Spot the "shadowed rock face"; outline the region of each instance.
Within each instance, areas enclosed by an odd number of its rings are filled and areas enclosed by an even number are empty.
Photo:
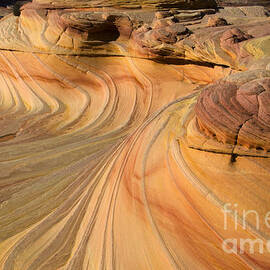
[[[16,0],[2,0],[0,4],[0,6],[4,6],[11,5],[15,4]]]
[[[73,54],[77,53],[82,54],[86,53],[91,54],[97,54],[98,49],[102,54],[114,54],[113,49],[109,42],[119,39],[128,39],[132,30],[132,23],[127,15],[114,12],[109,13],[101,12],[77,11],[53,10],[26,8],[21,13],[19,20],[12,16],[6,18],[2,23],[3,28],[1,30],[3,36],[5,36],[0,42],[1,48],[23,51],[34,51],[55,53],[62,54]]]

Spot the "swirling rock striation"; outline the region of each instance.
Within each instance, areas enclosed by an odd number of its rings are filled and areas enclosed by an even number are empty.
[[[195,109],[197,122],[199,127],[202,132],[217,139],[219,141],[225,144],[235,144],[249,148],[261,149],[266,151],[270,150],[269,138],[270,124],[269,112],[270,94],[270,77],[253,79],[249,71],[246,76],[247,81],[240,83],[236,80],[231,82],[226,81],[222,81],[216,84],[210,86],[203,90],[198,99]]]
[[[245,70],[254,62],[254,58],[265,58],[269,53],[268,45],[270,35],[268,15],[264,8],[256,8],[254,13],[249,7],[241,7],[240,11],[247,23],[241,24],[242,18],[227,10],[216,13],[215,9],[184,10],[174,9],[158,12],[153,17],[153,12],[142,10],[117,9],[110,7],[99,8],[95,7],[85,7],[79,2],[63,3],[63,7],[42,5],[38,2],[26,4],[22,9],[21,15],[17,17],[10,15],[1,20],[0,43],[1,48],[9,50],[49,53],[63,55],[116,55],[120,56],[131,55],[137,57],[164,59],[169,58],[195,62],[219,64]],[[218,16],[222,14],[228,24],[223,23],[216,28],[207,22],[211,16]],[[129,48],[125,53],[116,46],[117,41]],[[77,4],[82,6],[78,9]]]
[[[19,17],[10,15],[0,20],[0,237],[0,270],[7,270],[125,270],[156,269],[161,270],[196,269],[269,270],[270,253],[261,254],[258,246],[253,253],[245,246],[243,252],[224,252],[223,241],[227,238],[261,240],[265,247],[270,235],[263,218],[269,209],[270,174],[269,143],[269,22],[264,8],[255,9],[261,17],[254,18],[254,13],[248,11],[240,18],[230,19],[227,25],[216,21],[211,25],[207,25],[209,17],[221,15],[209,1],[39,1],[24,6]],[[227,202],[237,204],[240,210],[256,209],[261,225],[258,229],[255,220],[249,217],[247,223],[243,224],[233,210],[228,217],[228,228],[224,227],[223,207]],[[233,153],[243,153],[232,163]],[[239,9],[232,13],[224,9],[225,14],[239,14]]]
[[[0,41],[1,48],[24,51],[34,51],[55,53],[62,54],[96,54],[100,53],[113,54],[113,47],[108,42],[114,41],[120,38],[128,38],[132,29],[132,24],[127,16],[117,13],[113,13],[107,14],[103,12],[73,11],[66,12],[61,10],[32,9],[27,8],[22,11],[18,20],[13,16],[6,17],[2,22],[1,34],[4,38]]]

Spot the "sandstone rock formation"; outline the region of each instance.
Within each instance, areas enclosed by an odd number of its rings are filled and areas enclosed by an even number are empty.
[[[120,0],[106,0],[102,1],[94,0],[93,1],[83,0],[76,1],[70,0],[33,0],[33,3],[45,7],[55,8],[68,7],[92,7],[96,8],[101,7],[101,8],[106,7],[129,8],[133,9],[136,8],[150,8],[154,9],[159,8],[173,8],[188,9],[192,9],[207,8],[216,7],[216,2],[213,0],[195,0],[191,1],[187,0],[147,0],[143,1],[135,0],[128,1]]]
[[[254,62],[254,58],[264,58],[268,55],[269,25],[268,14],[265,8],[258,8],[252,13],[248,7],[241,7],[241,12],[245,9],[244,17],[248,22],[244,21],[237,13],[222,11],[224,21],[215,24],[224,26],[216,28],[207,23],[215,14],[215,9],[187,10],[181,10],[173,9],[169,11],[157,12],[155,18],[150,11],[124,9],[120,11],[114,8],[101,9],[97,8],[84,8],[79,10],[68,4],[66,9],[60,8],[54,8],[38,3],[30,3],[24,6],[19,19],[11,15],[2,20],[1,37],[0,44],[1,48],[10,50],[40,52],[48,52],[57,54],[84,55],[124,55],[122,50],[117,49],[116,43],[120,41],[130,48],[128,54],[136,56],[152,58],[170,58],[205,63],[205,62],[229,66],[239,69],[246,69]],[[230,25],[225,25],[225,20]]]
[[[151,24],[145,24],[140,28],[133,31],[130,44],[131,49],[143,57],[158,58],[169,58],[180,59],[205,63],[205,62],[234,67],[239,70],[245,70],[255,63],[255,59],[264,59],[269,53],[269,48],[268,44],[269,36],[269,27],[268,12],[265,8],[261,7],[251,12],[251,7],[240,7],[247,13],[240,13],[244,16],[241,17],[234,13],[226,10],[212,15],[213,10],[203,10],[194,12],[180,11],[181,18],[177,12],[166,13],[161,17],[155,18]],[[160,35],[169,35],[169,39]],[[182,19],[185,16],[188,20],[188,22]],[[220,18],[218,23],[216,18]],[[175,33],[170,36],[171,32]],[[220,27],[212,27],[216,25]]]
[[[235,75],[226,79],[225,81],[220,81],[215,84],[211,85],[204,90],[202,92],[195,107],[197,125],[201,132],[207,136],[224,144],[229,144],[233,146],[242,146],[248,149],[258,150],[256,154],[266,155],[269,150],[269,112],[268,114],[269,102],[270,72],[263,73],[256,71],[241,73],[241,77]]]
[[[219,17],[210,17],[208,20],[207,26],[211,27],[215,27],[228,25],[227,21],[223,18]]]
[[[73,11],[66,12],[61,10],[51,10],[26,8],[21,13],[19,19],[13,16],[9,16],[3,19],[1,29],[3,38],[0,42],[2,48],[23,51],[48,52],[60,54],[93,54],[97,54],[99,49],[101,55],[105,51],[108,55],[113,53],[114,46],[108,43],[119,38],[128,38],[132,29],[132,24],[127,16],[114,13],[107,14],[103,12]]]
[[[270,122],[270,46],[269,13],[266,7],[226,7],[217,11],[215,2],[198,0],[126,1],[119,0],[61,1],[37,0],[23,6],[20,17],[9,15],[0,20],[0,266],[0,270],[85,270],[108,269],[124,270],[153,269],[161,270],[190,269],[233,270],[270,269],[270,256],[267,247],[270,234],[265,218],[269,210]],[[238,241],[242,239],[259,242],[253,250]],[[255,210],[259,218],[243,215],[243,210]],[[227,239],[235,239],[236,245],[225,244]],[[228,212],[225,224],[224,209],[227,204]]]

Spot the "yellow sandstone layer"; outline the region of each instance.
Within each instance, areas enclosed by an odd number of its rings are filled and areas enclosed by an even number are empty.
[[[0,262],[0,270],[95,270],[100,269],[133,270],[168,270],[172,269],[229,270],[270,269],[270,256],[268,251],[269,227],[266,221],[270,199],[268,190],[270,175],[268,129],[269,124],[268,101],[269,79],[268,50],[269,22],[264,8],[244,9],[243,22],[237,17],[240,9],[223,10],[236,24],[230,24],[225,19],[211,18],[221,13],[211,9],[195,10],[167,10],[172,7],[193,8],[192,3],[208,3],[208,1],[163,1],[128,2],[120,1],[36,1],[23,7],[20,17],[10,15],[0,20]],[[247,244],[240,250],[239,242],[242,238],[262,242],[263,253],[257,244],[252,252]],[[156,13],[137,9],[143,5],[163,10]],[[244,219],[244,210],[257,211],[258,220],[251,215]],[[236,239],[236,249],[229,245],[223,246],[226,239]],[[227,204],[228,210],[225,224],[224,211]],[[258,132],[259,124],[264,124],[262,132]],[[252,126],[245,126],[252,117]]]

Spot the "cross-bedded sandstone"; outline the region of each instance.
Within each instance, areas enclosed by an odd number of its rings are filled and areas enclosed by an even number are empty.
[[[258,6],[217,9],[214,1],[186,0],[136,1],[113,0],[71,1],[37,0],[22,7],[21,16],[10,15],[0,20],[0,269],[7,270],[125,270],[228,269],[232,270],[269,269],[270,254],[250,254],[247,248],[241,255],[224,253],[221,240],[231,237],[263,240],[264,244],[270,236],[267,226],[256,227],[254,220],[249,220],[246,229],[239,219],[237,232],[233,223],[239,215],[228,216],[229,230],[224,229],[223,206],[228,202],[238,203],[239,209],[255,209],[262,218],[269,209],[270,173],[269,133],[270,111],[269,22],[267,8]]]

